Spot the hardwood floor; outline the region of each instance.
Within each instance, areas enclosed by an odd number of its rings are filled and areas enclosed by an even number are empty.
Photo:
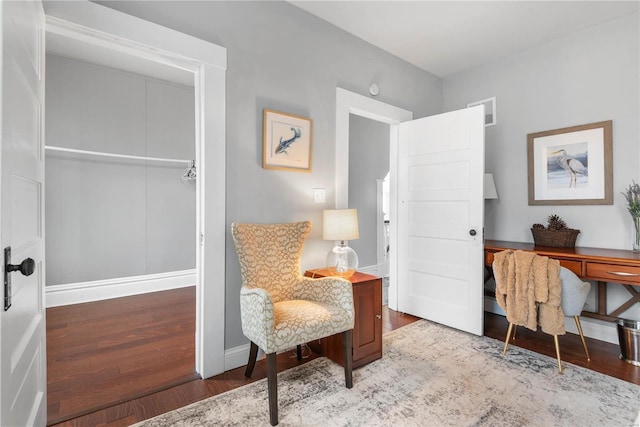
[[[199,378],[194,369],[195,363],[194,339],[195,331],[195,287],[174,290],[47,309],[47,414],[48,424],[53,424],[193,380]]]
[[[47,334],[48,346],[63,348],[66,360],[72,360],[80,366],[86,364],[99,374],[80,374],[75,379],[68,369],[63,375],[50,370],[51,380],[59,381],[58,386],[48,391],[48,406],[59,412],[72,399],[74,409],[85,407],[84,414],[55,425],[64,427],[105,426],[117,427],[125,426],[267,377],[265,360],[258,361],[251,379],[244,378],[244,366],[205,380],[188,378],[193,372],[193,332],[188,326],[191,322],[175,320],[184,317],[194,316],[195,295],[183,290],[176,290],[136,297],[125,298],[107,310],[110,316],[103,317],[104,326],[99,321],[91,327],[82,326],[82,322],[68,315],[54,313],[59,317],[54,323],[48,310],[47,320],[56,336]],[[575,363],[640,385],[640,369],[618,359],[618,345],[587,339],[592,361],[587,365],[579,337],[569,334],[560,339],[563,362]],[[101,346],[96,344],[78,345],[76,349],[66,348],[73,341],[71,329],[75,325],[85,334],[100,330],[111,331],[110,338],[105,339],[104,349],[124,348],[131,367],[119,376],[122,384],[116,385],[117,380],[98,380],[94,378],[121,369],[113,367],[124,363],[111,361],[100,350]],[[519,327],[517,337],[517,345],[555,357],[552,337],[540,332],[535,333]],[[153,336],[163,340],[165,328],[172,329],[175,334],[181,333],[186,337],[171,356],[179,358],[181,350],[191,362],[175,361],[181,367],[174,371],[168,357],[162,357],[162,351],[154,341]],[[383,331],[388,332],[418,320],[413,316],[383,308]],[[508,324],[503,317],[485,313],[485,335],[503,341]],[[317,355],[311,351],[300,363],[296,360],[294,351],[278,355],[278,372],[315,359]],[[151,374],[153,381],[148,380],[146,392],[129,390],[144,375],[136,373],[138,369]],[[95,396],[106,395],[102,386],[122,395],[114,403],[97,403]],[[132,332],[112,332],[112,317],[119,317],[132,327]],[[130,307],[133,313],[131,318],[120,314],[120,308]],[[98,302],[94,306],[81,308],[90,315],[97,310]],[[178,296],[171,293],[183,291],[184,303],[176,304]],[[156,355],[143,362],[137,352]],[[72,394],[78,389],[84,391],[71,398],[64,393]],[[140,348],[134,351],[136,337],[141,341]],[[169,312],[176,309],[176,319],[171,320]],[[118,334],[124,338],[120,344],[114,340]],[[153,391],[149,384],[155,381],[158,391]],[[159,330],[153,331],[152,322],[158,322]],[[50,412],[49,425],[57,422]],[[66,344],[56,343],[55,338],[62,338]],[[170,384],[182,377],[183,384]],[[138,326],[146,332],[136,332]],[[166,384],[158,386],[164,377]],[[66,328],[67,334],[57,331]]]

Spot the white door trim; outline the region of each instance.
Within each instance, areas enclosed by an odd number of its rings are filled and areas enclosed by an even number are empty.
[[[194,76],[195,110],[196,163],[198,168],[196,218],[197,235],[193,238],[196,245],[196,370],[204,379],[224,371],[225,286],[225,210],[219,208],[220,200],[225,201],[225,102],[226,49],[205,41],[88,1],[52,2],[46,6],[47,20],[47,31],[68,37],[192,72]]]
[[[397,247],[397,225],[395,220],[397,208],[397,190],[394,185],[397,180],[397,158],[398,124],[413,119],[413,112],[340,88],[336,88],[336,136],[335,159],[336,170],[335,175],[335,206],[339,209],[348,207],[349,167],[349,115],[352,114],[385,123],[390,125],[390,243],[389,299],[388,308],[397,309],[397,265],[395,255],[397,251],[392,248]]]

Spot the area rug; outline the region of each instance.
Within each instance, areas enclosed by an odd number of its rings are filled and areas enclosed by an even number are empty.
[[[566,363],[563,376],[558,374],[555,359],[513,346],[505,357],[501,355],[502,343],[491,338],[475,336],[423,320],[384,335],[383,358],[354,371],[353,389],[345,389],[343,368],[324,357],[278,374],[279,410],[279,426],[599,426],[638,426],[640,422],[640,386]],[[269,426],[267,380],[262,380],[139,423],[137,427],[174,426]]]

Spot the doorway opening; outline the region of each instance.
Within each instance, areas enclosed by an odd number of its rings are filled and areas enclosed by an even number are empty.
[[[195,105],[192,73],[140,60],[131,60],[113,50],[99,48],[49,32],[47,38],[45,156],[46,250],[48,390],[48,423],[57,423],[122,400],[193,379],[195,370],[195,292],[175,293],[170,305],[160,291],[188,287],[196,289],[196,182]],[[181,351],[171,350],[171,339],[180,344]],[[177,332],[183,330],[188,333],[188,343]],[[140,294],[134,306],[129,302],[134,294]],[[162,352],[162,356],[149,352],[151,346]]]
[[[195,139],[194,87],[192,73],[160,65],[154,66],[143,60],[132,61],[113,50],[90,47],[85,43],[49,32],[47,36],[46,133],[45,159],[46,165],[46,278],[48,307],[195,285],[197,236],[196,229],[196,204],[197,154]],[[68,260],[73,260],[74,267],[69,269]]]
[[[388,307],[393,310],[397,310],[397,281],[396,260],[393,249],[396,245],[397,233],[397,224],[394,220],[396,215],[397,193],[394,187],[396,181],[397,167],[397,156],[398,124],[413,119],[413,113],[395,106],[336,87],[336,156],[335,160],[336,168],[336,208],[340,209],[349,207],[350,198],[349,196],[350,156],[343,153],[350,153],[350,125],[351,115],[368,119],[388,125],[389,147],[389,216],[388,239],[389,251],[387,257],[389,265],[389,275],[388,286],[385,292],[388,296]],[[379,218],[377,222],[379,228],[381,223]],[[375,245],[380,248],[380,241]]]
[[[389,124],[352,114],[350,115],[349,130],[349,208],[357,209],[360,234],[359,240],[350,241],[350,246],[355,250],[359,258],[359,271],[377,276],[382,278],[383,306],[387,303],[389,281],[388,274],[388,263],[386,263],[386,249],[389,245],[385,240],[385,217],[383,193],[384,178],[389,175],[390,159],[390,147],[389,142],[390,128]],[[388,208],[389,204],[387,199],[387,213],[386,224],[389,225]]]
[[[145,72],[126,70],[151,77],[154,84],[160,81],[171,81],[171,85],[181,85],[171,78],[152,74],[162,70],[188,78],[193,116],[191,123],[193,156],[164,155],[136,157],[158,157],[194,161],[197,175],[195,190],[191,190],[195,199],[195,225],[189,235],[180,237],[189,241],[176,246],[190,246],[183,252],[195,254],[194,268],[186,270],[195,292],[195,370],[203,379],[225,371],[224,332],[224,312],[225,218],[219,200],[225,200],[225,93],[226,50],[210,43],[125,14],[94,3],[73,3],[61,2],[47,5],[46,27],[47,35],[58,36],[90,53],[99,52],[98,56],[116,52],[123,65],[129,67],[133,64],[143,64],[149,68]],[[123,188],[131,183],[132,177],[125,172],[140,169],[138,164],[120,165],[122,173],[115,175]],[[132,158],[126,162],[145,161],[144,177],[152,170],[162,175],[166,170],[155,164],[155,160]],[[179,165],[176,180],[171,185],[194,185],[180,180],[188,165]],[[72,293],[78,289],[59,289],[63,293]],[[119,118],[126,122],[136,112]],[[115,59],[110,59],[109,65],[121,64]],[[47,292],[46,298],[52,302],[56,299]],[[99,162],[93,159],[87,161],[93,165]],[[67,260],[67,266],[72,265],[74,260]],[[87,156],[86,152],[72,155]],[[165,189],[161,185],[157,192],[161,192]],[[174,224],[166,224],[170,229]]]

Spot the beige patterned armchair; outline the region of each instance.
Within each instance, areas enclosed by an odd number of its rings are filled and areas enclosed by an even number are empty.
[[[311,223],[307,221],[287,224],[232,224],[232,233],[239,259],[243,284],[240,294],[242,331],[251,342],[250,353],[245,376],[251,376],[256,360],[258,347],[266,353],[269,399],[270,425],[278,424],[276,352],[296,348],[299,360],[301,356],[301,344],[343,332],[343,346],[345,358],[345,379],[347,388],[352,388],[352,331],[354,323],[353,293],[351,282],[340,278],[327,278],[313,279],[301,276],[300,259],[304,242],[311,229]]]

